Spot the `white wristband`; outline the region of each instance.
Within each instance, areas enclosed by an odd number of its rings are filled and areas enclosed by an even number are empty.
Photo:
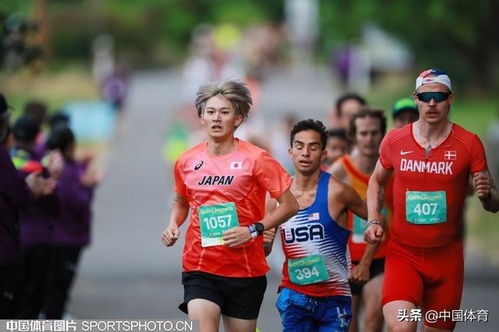
[[[251,237],[254,238],[258,236],[258,231],[257,233],[256,229],[254,225],[249,225],[248,228]]]

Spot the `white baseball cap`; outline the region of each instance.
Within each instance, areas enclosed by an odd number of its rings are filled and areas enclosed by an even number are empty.
[[[416,90],[421,86],[425,84],[432,83],[439,83],[444,85],[448,87],[451,92],[452,90],[450,77],[442,70],[438,69],[433,69],[433,68],[424,71],[420,73],[416,80],[415,90],[416,88]]]

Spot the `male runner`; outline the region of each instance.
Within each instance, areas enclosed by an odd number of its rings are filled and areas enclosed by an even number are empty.
[[[348,227],[353,233],[348,242],[353,267],[351,273],[364,283],[350,283],[352,292],[352,322],[349,331],[354,332],[359,331],[359,315],[362,305],[364,309],[363,331],[381,331],[383,323],[383,317],[381,305],[381,296],[385,258],[385,249],[388,237],[384,238],[379,246],[366,244],[363,235],[367,224],[366,220],[357,216],[349,211],[348,216]],[[368,181],[374,169],[379,156],[378,150],[386,129],[386,119],[382,111],[365,108],[354,115],[350,123],[349,134],[356,145],[358,153],[352,156],[348,155],[343,156],[330,169],[331,174],[341,179],[353,187],[362,199],[366,199]],[[384,208],[387,219],[391,218],[393,204],[388,204]],[[392,203],[392,186],[387,186],[386,194],[391,197],[386,201]]]
[[[184,222],[191,207],[192,211],[184,245],[182,282],[184,286],[184,301],[179,308],[189,314],[189,319],[200,321],[201,331],[217,331],[222,315],[226,331],[255,331],[257,318],[266,287],[266,273],[269,269],[265,259],[262,234],[264,230],[275,227],[297,212],[299,206],[290,191],[291,178],[275,159],[262,149],[234,137],[234,132],[248,114],[252,102],[250,93],[245,84],[232,79],[221,84],[213,83],[202,86],[197,93],[196,108],[202,124],[208,135],[208,140],[197,145],[185,152],[175,163],[175,190],[177,194],[170,216],[170,222],[161,239],[166,246],[174,245],[179,236],[179,228]],[[265,215],[265,198],[267,190],[280,204],[271,214]]]
[[[327,140],[326,144],[327,156],[325,160],[322,165],[328,168],[339,158],[344,155],[350,152],[351,145],[352,145],[347,135],[347,131],[342,128],[334,128],[327,130]]]
[[[333,114],[338,123],[335,123],[336,126],[339,125],[339,127],[348,130],[350,121],[354,114],[356,114],[362,107],[367,105],[367,101],[363,97],[356,93],[345,93],[336,100],[334,113]]]
[[[413,98],[401,98],[396,101],[393,106],[392,111],[392,116],[393,124],[395,128],[400,128],[406,125],[415,121],[419,118],[419,114],[417,106]]]
[[[384,232],[384,223],[381,213],[384,197],[384,189],[391,172],[394,176],[394,215],[390,229],[390,242],[387,249],[382,303],[384,316],[389,331],[415,331],[417,322],[405,319],[413,309],[420,307],[425,318],[425,331],[453,330],[455,323],[444,313],[459,309],[463,283],[463,262],[462,215],[461,210],[466,194],[469,176],[473,175],[473,182],[477,195],[485,209],[495,213],[499,208],[499,196],[487,169],[487,163],[482,143],[476,135],[449,121],[448,116],[454,97],[449,76],[441,70],[431,68],[421,73],[417,79],[414,96],[420,115],[419,120],[405,127],[391,131],[383,140],[380,150],[380,157],[369,183],[368,196],[369,224],[364,236],[369,243],[379,242]],[[429,321],[425,315],[433,309],[439,318]]]
[[[289,155],[293,162],[296,174],[291,187],[291,191],[298,201],[300,209],[296,215],[280,226],[280,232],[285,258],[283,269],[283,279],[280,286],[280,295],[276,304],[281,316],[284,331],[348,331],[351,315],[351,295],[348,279],[350,264],[347,243],[350,232],[347,228],[347,208],[359,215],[366,216],[366,204],[351,187],[320,169],[321,163],[326,157],[325,147],[327,136],[325,128],[321,122],[309,119],[296,123],[291,132]]]

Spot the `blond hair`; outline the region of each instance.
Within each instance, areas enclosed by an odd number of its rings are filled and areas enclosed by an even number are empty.
[[[244,118],[247,118],[250,109],[252,105],[252,100],[251,95],[246,83],[235,79],[233,80],[228,80],[221,83],[213,82],[202,85],[199,89],[196,95],[195,106],[199,117],[200,118],[208,100],[215,96],[220,95],[228,99],[231,103],[236,113]]]

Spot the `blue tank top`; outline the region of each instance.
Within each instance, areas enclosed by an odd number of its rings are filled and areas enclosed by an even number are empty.
[[[351,296],[350,287],[348,283],[348,276],[351,265],[347,244],[350,231],[338,225],[336,221],[330,216],[328,206],[328,190],[331,174],[321,171],[317,187],[315,200],[309,207],[299,210],[297,214],[279,226],[283,249],[286,259],[283,266],[283,279],[280,287],[286,287],[310,296]],[[329,277],[327,280],[305,285],[297,284],[291,281],[288,269],[288,259],[294,260],[317,254],[321,255],[324,260]]]

